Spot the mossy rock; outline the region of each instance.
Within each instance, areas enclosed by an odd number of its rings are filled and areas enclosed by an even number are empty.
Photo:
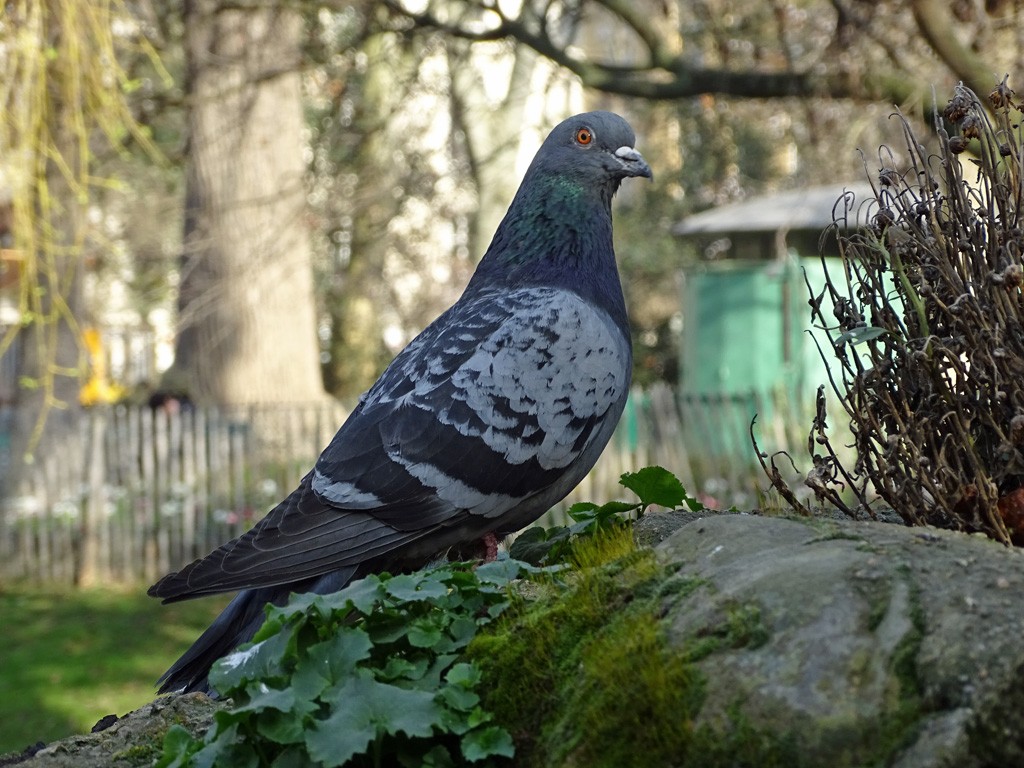
[[[710,652],[711,642],[695,642],[689,652],[679,653],[671,644],[662,616],[666,603],[698,594],[704,583],[672,574],[651,549],[634,550],[604,565],[594,565],[572,575],[567,584],[552,586],[545,596],[512,609],[497,627],[474,640],[469,652],[485,672],[485,704],[517,739],[516,766],[603,766],[614,767],[674,765],[707,766],[796,766],[800,763],[791,738],[752,727],[741,715],[730,716],[725,727],[696,724],[706,697],[706,680],[695,661]],[[742,608],[734,622],[712,640],[715,646],[739,647],[764,640],[759,622]]]
[[[531,586],[469,649],[485,675],[484,703],[516,740],[516,766],[650,768],[890,766],[894,768],[1002,768],[1024,764],[1024,738],[1015,720],[1024,703],[1024,559],[1020,553],[979,537],[878,523],[723,515],[691,520],[655,548],[636,547],[626,531],[578,546],[576,569]],[[124,768],[151,764],[167,729],[176,723],[200,734],[221,704],[197,694],[159,699],[100,732],[56,742],[21,764],[29,768],[102,765]]]
[[[215,701],[202,693],[163,696],[90,734],[75,736],[52,743],[30,756],[11,755],[0,759],[0,765],[15,765],[19,768],[136,768],[153,765],[162,752],[164,736],[173,725],[180,725],[194,735],[201,735],[211,723],[215,712],[227,706],[224,702]]]
[[[520,605],[471,647],[487,678],[486,703],[517,739],[517,765],[534,766],[841,766],[1024,766],[1024,740],[1012,726],[1024,692],[1024,601],[1017,599],[1024,582],[1024,561],[1019,554],[979,537],[883,524],[720,515],[689,522],[653,550],[638,550],[575,575],[534,601]]]

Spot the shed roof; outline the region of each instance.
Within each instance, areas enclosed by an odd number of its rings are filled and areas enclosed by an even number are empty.
[[[842,216],[843,206],[837,201],[846,193],[853,193],[852,203],[848,203],[848,228],[866,225],[869,213],[865,203],[875,199],[870,183],[864,182],[819,186],[762,196],[721,206],[687,217],[672,228],[672,234],[679,236],[692,236],[704,234],[721,234],[743,232],[775,232],[781,230],[811,230],[819,232],[832,225],[834,218]]]

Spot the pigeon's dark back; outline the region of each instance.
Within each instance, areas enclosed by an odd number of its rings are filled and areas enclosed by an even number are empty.
[[[589,471],[609,440],[624,407],[629,388],[632,360],[626,312],[612,245],[611,200],[623,178],[652,175],[634,145],[633,129],[620,117],[603,111],[572,116],[554,129],[542,145],[463,296],[402,351],[363,398],[298,487],[250,531],[155,584],[149,592],[167,602],[221,592],[241,590],[217,620],[161,678],[162,690],[206,690],[210,664],[253,636],[267,603],[283,604],[292,592],[329,593],[372,571],[413,569],[452,549],[464,555],[484,535],[510,533],[530,523],[565,496]]]

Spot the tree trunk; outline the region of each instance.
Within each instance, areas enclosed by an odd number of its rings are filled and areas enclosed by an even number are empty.
[[[332,383],[331,392],[351,400],[370,387],[390,359],[382,337],[381,314],[377,305],[380,300],[386,249],[390,246],[387,225],[399,213],[399,203],[393,193],[407,171],[396,164],[388,130],[388,120],[398,109],[406,92],[405,80],[416,70],[407,53],[389,49],[384,35],[374,35],[360,46],[370,63],[364,72],[353,73],[351,77],[362,79],[357,87],[361,94],[353,123],[361,138],[350,160],[352,171],[358,174],[359,180],[350,198],[350,207],[355,213],[351,230],[351,246],[348,260],[338,270],[340,279],[328,295],[328,312],[331,317],[332,334],[327,375]]]
[[[298,67],[301,18],[292,10],[258,7],[242,10],[223,10],[216,0],[193,0],[185,6],[185,39],[188,73],[190,143],[186,175],[185,245],[179,299],[180,320],[175,363],[166,381],[175,388],[184,387],[193,398],[209,402],[237,404],[316,401],[324,396],[319,360],[310,248],[306,229],[303,142],[303,118]]]

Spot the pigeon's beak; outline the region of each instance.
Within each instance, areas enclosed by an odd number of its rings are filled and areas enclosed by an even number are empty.
[[[632,147],[626,146],[621,146],[613,153],[621,165],[624,176],[640,177],[641,176],[653,180],[653,173],[639,151]]]

